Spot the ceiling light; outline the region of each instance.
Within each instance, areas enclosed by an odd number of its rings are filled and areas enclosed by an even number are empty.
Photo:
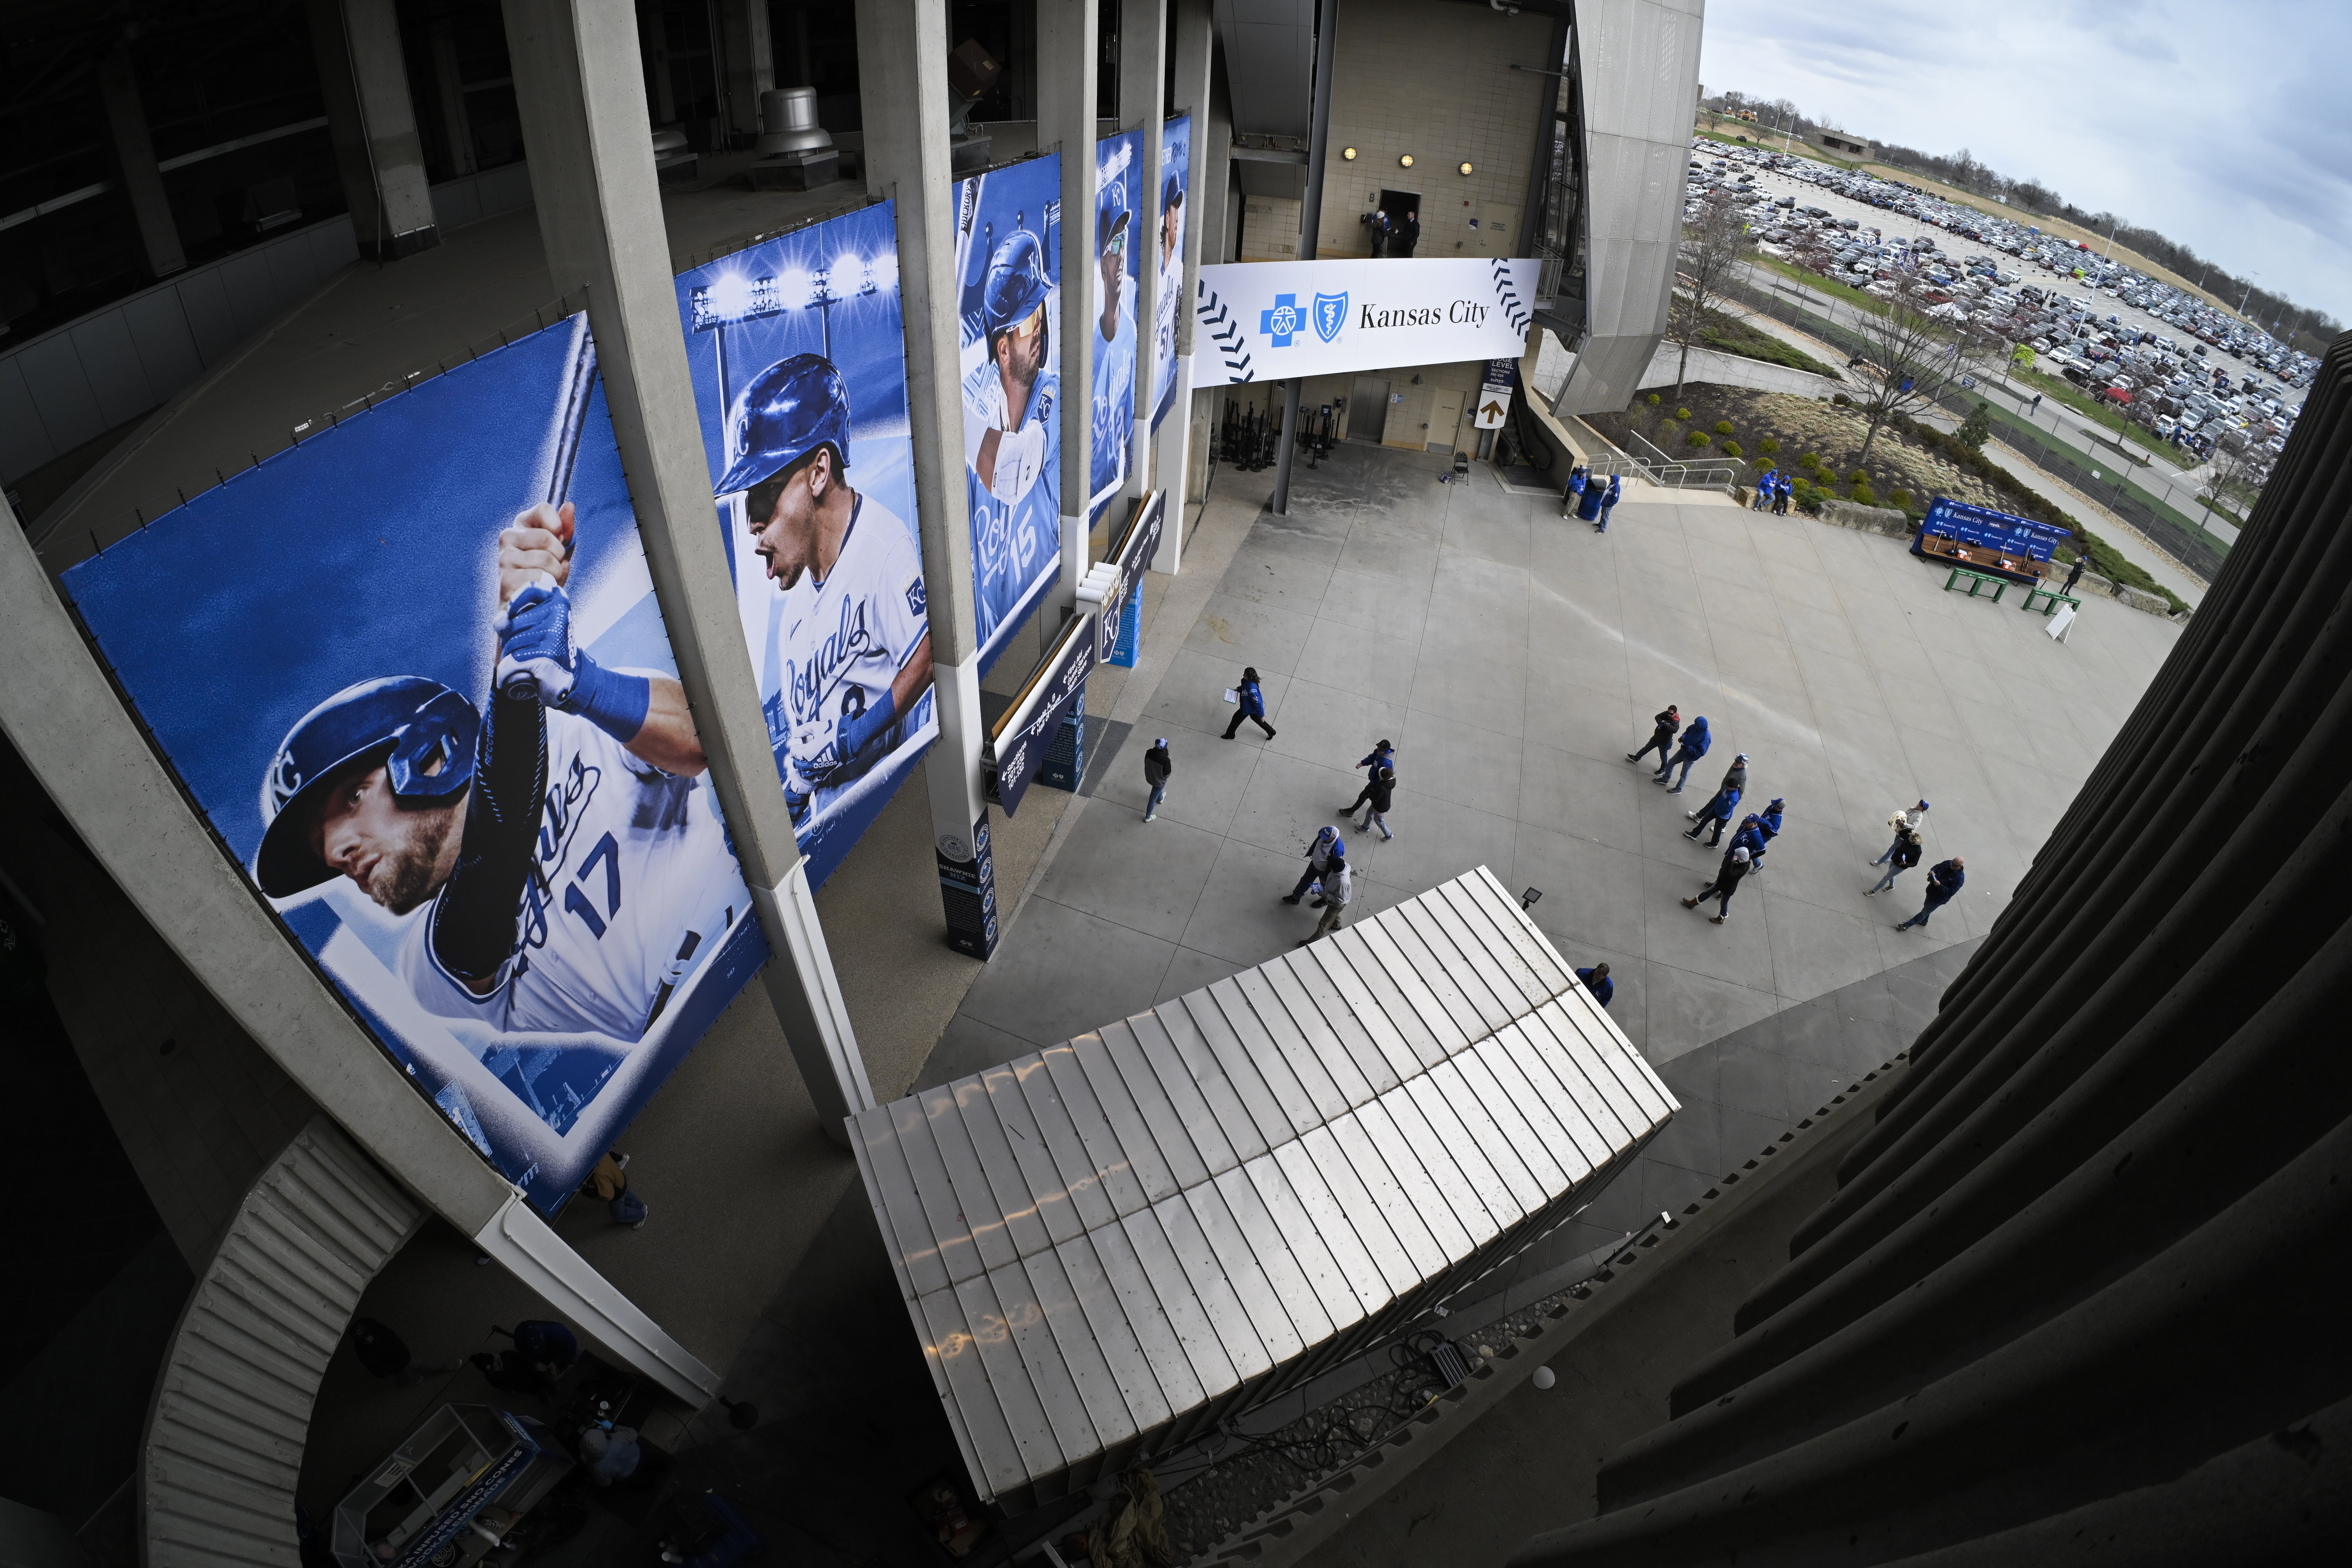
[[[1467,176],[1473,174],[1474,170],[1473,164],[1465,161],[1459,165],[1458,172],[1461,175]]]
[[[1399,162],[1401,167],[1409,168],[1413,167],[1413,157],[1408,153],[1401,156]]]

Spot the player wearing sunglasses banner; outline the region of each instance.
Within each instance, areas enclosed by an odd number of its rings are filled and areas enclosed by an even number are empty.
[[[1058,443],[1055,407],[1059,392],[1048,321],[1051,293],[1041,241],[1026,229],[1013,232],[992,254],[982,288],[981,313],[987,356],[963,381],[968,491],[973,540],[978,635],[984,648],[1051,560],[1057,560],[1060,547]]]
[[[1125,480],[1133,432],[1137,359],[1136,285],[1127,260],[1138,237],[1133,227],[1123,177],[1104,178],[1097,198],[1097,258],[1101,303],[1093,348],[1090,428],[1090,521],[1097,519]]]

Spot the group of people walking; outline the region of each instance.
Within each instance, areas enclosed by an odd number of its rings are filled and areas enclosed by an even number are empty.
[[[1751,510],[1769,510],[1774,515],[1787,515],[1791,491],[1791,479],[1776,469],[1768,471],[1759,481],[1751,504]]]
[[[1696,895],[1680,900],[1685,909],[1695,909],[1710,899],[1717,900],[1717,912],[1708,919],[1717,925],[1727,921],[1731,898],[1744,879],[1757,873],[1771,842],[1782,832],[1786,800],[1774,796],[1763,811],[1742,817],[1714,876]],[[1653,781],[1679,795],[1695,765],[1711,748],[1712,735],[1705,716],[1696,716],[1685,727],[1677,705],[1672,704],[1654,716],[1653,736],[1638,752],[1625,754],[1627,762],[1639,763],[1654,749],[1661,761]],[[1685,814],[1692,826],[1684,835],[1694,841],[1712,827],[1708,847],[1721,847],[1725,832],[1748,789],[1749,756],[1738,752],[1716,790],[1704,805]],[[1673,775],[1678,763],[1682,773]]]
[[[1920,826],[1931,805],[1924,797],[1910,807],[1898,808],[1887,819],[1895,837],[1887,850],[1869,865],[1887,868],[1880,880],[1864,892],[1868,897],[1891,889],[1900,873],[1918,865],[1924,855]],[[1932,913],[1958,893],[1965,882],[1965,858],[1957,855],[1930,868],[1925,901],[1919,912],[1895,926],[1896,931],[1926,926]]]
[[[1604,487],[1599,475],[1580,465],[1571,469],[1563,498],[1563,518],[1572,512],[1578,519],[1592,522],[1596,532],[1606,532],[1611,511],[1621,498],[1621,479],[1615,475],[1610,475]]]

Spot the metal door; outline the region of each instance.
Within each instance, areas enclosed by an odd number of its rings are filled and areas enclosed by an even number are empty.
[[[1386,379],[1360,376],[1355,378],[1349,402],[1347,439],[1379,444],[1382,441],[1390,403],[1390,385]]]
[[[1426,448],[1432,451],[1451,452],[1455,447],[1464,395],[1459,390],[1442,389],[1437,392],[1427,431]]]

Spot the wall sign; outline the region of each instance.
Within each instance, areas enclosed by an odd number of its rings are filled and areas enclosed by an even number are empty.
[[[1936,535],[1953,538],[1972,546],[2025,554],[2037,561],[2049,561],[2056,545],[2072,537],[2070,531],[1938,496],[1934,498],[1920,527],[1919,537]]]
[[[1116,568],[1117,577],[1108,582],[1098,614],[1097,660],[1110,662],[1118,647],[1137,585],[1154,558],[1163,531],[1165,491],[1158,489],[1137,505],[1136,512],[1108,563]]]
[[[1351,259],[1202,266],[1194,308],[1203,345],[1195,347],[1196,379],[1202,384],[1234,384],[1383,368],[1522,356],[1529,326],[1538,263],[1533,258]]]
[[[1035,775],[1063,717],[1076,698],[1096,661],[1097,642],[1095,615],[1081,615],[1066,622],[1017,700],[992,726],[987,762],[992,770],[992,788],[1006,815],[1011,817]]]

